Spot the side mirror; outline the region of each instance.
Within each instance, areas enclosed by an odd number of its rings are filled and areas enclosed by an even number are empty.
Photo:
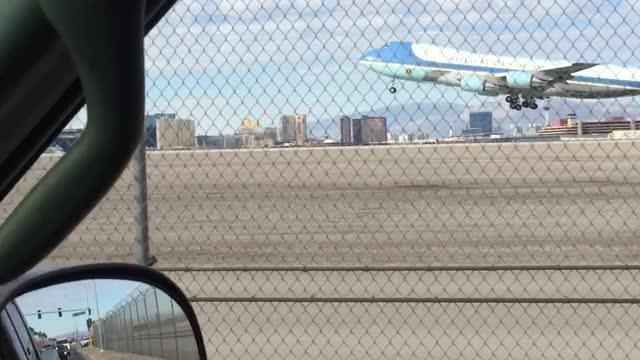
[[[97,264],[57,268],[39,267],[0,288],[0,301],[2,305],[0,332],[14,332],[18,334],[3,334],[8,339],[21,337],[18,324],[22,324],[23,333],[30,333],[35,350],[43,355],[51,353],[51,358],[70,358],[110,359],[114,358],[207,359],[201,331],[193,309],[182,291],[169,279],[162,274],[147,267],[129,264]],[[5,325],[10,322],[12,326]]]

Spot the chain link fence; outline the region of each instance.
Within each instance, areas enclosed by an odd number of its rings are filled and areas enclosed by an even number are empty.
[[[610,266],[606,267],[573,267],[435,268],[431,267],[367,268],[322,267],[301,269],[188,268],[162,268],[168,275],[182,287],[199,313],[203,329],[207,335],[207,351],[211,358],[345,359],[360,358],[414,359],[418,358],[541,359],[572,358],[618,359],[632,358],[640,352],[637,344],[639,307],[639,267]]]
[[[93,338],[96,347],[106,350],[124,353],[143,355],[155,358],[170,359],[195,359],[197,355],[197,350],[192,329],[187,318],[178,305],[165,293],[147,285],[140,285],[111,309],[92,326]]]
[[[148,241],[149,253],[192,299],[202,325],[211,358],[415,358],[426,355],[441,358],[632,358],[638,354],[638,296],[640,148],[635,131],[640,109],[632,88],[640,83],[639,34],[633,27],[640,19],[636,1],[541,0],[536,2],[490,1],[238,1],[181,0],[146,38],[147,99],[145,176],[140,177],[140,166],[130,166],[106,198],[47,260],[54,263],[140,260],[137,241]],[[4,218],[77,136],[86,116],[83,111],[3,202],[0,215]],[[511,67],[507,82],[523,76],[549,92],[518,87],[494,97],[504,67],[543,60],[538,70],[574,65],[609,64],[572,73],[561,81]],[[614,94],[613,98],[581,99],[585,91],[594,96]]]

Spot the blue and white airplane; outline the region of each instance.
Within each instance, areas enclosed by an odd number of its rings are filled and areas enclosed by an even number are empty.
[[[559,62],[478,54],[424,44],[404,42],[392,42],[381,48],[368,51],[360,61],[373,71],[392,78],[392,82],[389,91],[394,94],[397,90],[395,84],[395,79],[423,82],[452,86],[481,95],[490,96],[507,95],[506,100],[512,109],[537,108],[536,99],[545,99],[552,96],[587,99],[610,98],[640,94],[640,69],[623,68],[619,66],[582,63]]]

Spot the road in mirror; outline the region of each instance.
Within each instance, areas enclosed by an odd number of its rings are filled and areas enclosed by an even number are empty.
[[[42,359],[112,359],[116,358],[139,359],[197,359],[198,355],[193,330],[180,306],[166,293],[152,286],[138,282],[123,280],[98,279],[68,282],[36,290],[20,296],[7,306],[5,312],[9,317],[13,313],[12,322],[22,314],[23,322],[31,334],[34,345]]]

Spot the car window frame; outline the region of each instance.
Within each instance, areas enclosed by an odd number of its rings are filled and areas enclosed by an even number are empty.
[[[0,257],[4,262],[4,267],[0,274],[0,283],[6,283],[17,278],[35,266],[63,241],[67,234],[86,216],[106,190],[89,191],[64,213],[60,213],[57,221],[49,221],[53,233],[48,235],[41,229],[41,236],[28,234],[34,229],[29,222],[40,217],[38,210],[55,204],[50,200],[58,192],[38,189],[49,189],[42,184],[53,178],[74,182],[77,176],[60,176],[61,170],[55,174],[47,173],[0,226],[0,241],[4,246],[0,248]],[[69,74],[69,86],[59,91],[46,91],[35,98],[53,100],[52,105],[42,110],[30,131],[21,135],[20,139],[12,149],[7,149],[8,154],[0,163],[0,202],[5,197],[85,103],[85,86],[81,85],[79,74]],[[101,165],[90,165],[104,170],[107,175],[97,177],[100,181],[82,182],[87,186],[94,186],[101,183],[103,187],[112,184],[126,166],[129,157],[125,153],[135,151],[131,135],[126,151],[122,151],[110,161],[94,162]],[[148,34],[173,6],[177,0],[147,0],[144,4],[143,34]],[[13,120],[12,114],[33,108],[34,95],[30,91],[25,91],[7,101],[0,102],[0,110],[4,107],[10,108],[5,117]],[[71,58],[61,56],[59,47],[55,46],[52,51],[39,57],[39,63],[48,64],[43,71],[60,71],[73,62]],[[8,49],[1,54],[12,60],[5,71],[10,72],[14,66],[17,72],[32,76],[33,69],[24,69],[19,58],[29,51],[12,52]],[[29,7],[30,15],[26,18],[43,17],[44,6],[63,17],[67,13],[48,2],[40,2],[38,7]],[[45,41],[46,36],[41,36],[30,46],[39,47],[49,46],[60,39]],[[5,31],[9,35],[13,33],[19,34],[31,29],[30,23],[24,23],[25,30],[15,26]],[[70,165],[62,167],[67,171],[82,168],[81,162],[68,161]],[[40,88],[42,77],[30,76],[30,81]],[[19,1],[0,5],[0,9],[8,11]],[[86,139],[83,143],[91,144],[102,138],[98,135]],[[110,122],[97,121],[113,129],[115,134],[117,129]],[[132,134],[138,130],[134,128],[129,129],[121,123],[121,131],[126,128]],[[89,156],[77,155],[76,157],[87,161]],[[47,28],[46,34],[60,31]],[[24,4],[30,4],[37,0],[25,0]],[[20,238],[28,239],[28,243],[21,242]],[[47,26],[52,26],[50,17]],[[128,101],[121,96],[122,103]],[[18,41],[21,46],[25,43]],[[32,202],[36,206],[29,206]]]
[[[11,326],[12,333],[15,337],[14,341],[20,346],[21,352],[25,359],[40,359],[37,347],[29,330],[29,327],[27,322],[18,306],[12,301],[7,304],[3,310],[2,313],[8,320],[7,326]],[[26,340],[31,348],[31,354],[28,353],[28,348],[25,344],[24,338],[25,334],[28,338]],[[17,316],[17,320],[13,318]],[[13,311],[15,314],[11,315]]]

